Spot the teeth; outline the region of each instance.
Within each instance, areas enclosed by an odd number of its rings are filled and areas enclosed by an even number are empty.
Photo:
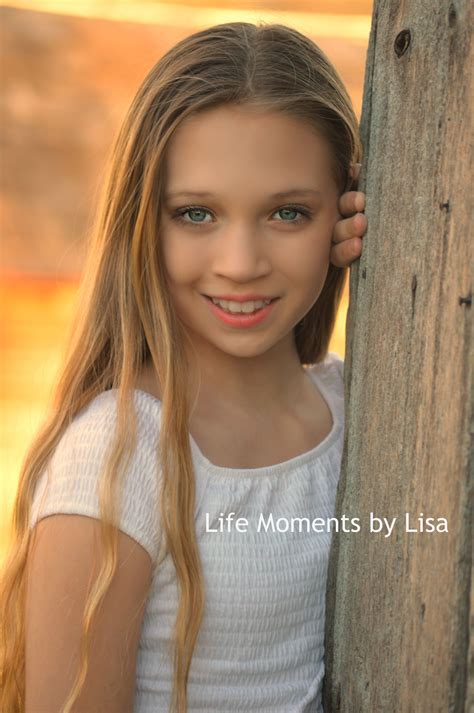
[[[271,299],[267,300],[251,301],[240,303],[241,302],[222,300],[218,300],[214,298],[211,298],[213,302],[221,307],[226,311],[233,313],[251,313],[257,310],[270,303]]]

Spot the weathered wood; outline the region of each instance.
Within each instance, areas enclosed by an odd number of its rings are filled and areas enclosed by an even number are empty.
[[[471,523],[473,398],[472,215],[472,48],[473,4],[467,0],[451,2],[375,0],[368,53],[361,125],[364,156],[359,185],[366,193],[366,212],[369,224],[360,261],[351,270],[345,365],[346,425],[342,470],[336,505],[336,517],[359,518],[360,532],[334,533],[328,577],[324,713],[460,713],[474,706],[468,695],[469,612],[472,557]],[[405,512],[413,525],[419,516],[447,519],[448,532],[406,532]],[[369,532],[369,513],[398,520],[390,537]]]

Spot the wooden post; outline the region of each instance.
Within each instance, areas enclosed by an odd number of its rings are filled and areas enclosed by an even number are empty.
[[[367,61],[361,124],[364,157],[359,185],[366,194],[366,213],[369,224],[360,261],[351,270],[345,365],[346,426],[341,476],[336,505],[339,533],[334,530],[328,574],[326,637],[326,672],[323,701],[325,713],[465,713],[474,709],[474,699],[468,695],[468,665],[472,543],[471,521],[473,404],[472,251],[472,69],[473,4],[468,0],[442,1],[375,0]],[[391,535],[369,531],[370,513],[379,518],[396,518]],[[434,518],[435,532],[428,531],[427,518]],[[342,532],[342,516],[347,515],[346,532]]]

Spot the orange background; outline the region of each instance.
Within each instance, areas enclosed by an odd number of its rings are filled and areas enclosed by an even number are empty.
[[[31,438],[40,423],[58,368],[84,259],[85,238],[92,221],[105,160],[114,135],[139,84],[156,60],[181,38],[202,27],[235,20],[277,22],[293,26],[316,41],[338,69],[352,97],[356,113],[360,117],[365,66],[373,0],[324,0],[276,0],[272,2],[234,2],[186,0],[179,2],[75,2],[31,0],[0,8],[2,52],[4,59],[2,165],[0,194],[2,241],[0,292],[2,312],[1,344],[0,501],[0,563],[5,556],[9,538],[11,512],[22,461]],[[344,356],[348,284],[330,349]]]

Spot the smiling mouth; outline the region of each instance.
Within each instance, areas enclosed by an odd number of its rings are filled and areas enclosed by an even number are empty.
[[[212,298],[201,293],[201,295],[207,300],[210,310],[216,318],[230,326],[237,328],[241,328],[252,327],[258,324],[267,318],[273,312],[273,304],[281,298],[279,297],[273,298],[267,303],[255,308],[251,312],[238,309],[234,311],[214,302]]]
[[[272,299],[266,300],[264,304],[260,307],[256,307],[255,309],[250,312],[246,312],[240,309],[235,311],[223,306],[219,303],[214,301],[214,299],[207,295],[201,295],[206,298],[209,303],[215,307],[221,310],[225,313],[230,315],[241,316],[239,315],[247,316],[254,315],[262,311],[267,308],[280,298],[278,297]],[[227,300],[228,303],[233,302],[232,300]],[[250,302],[256,302],[259,300],[249,301]],[[241,304],[239,301],[237,304]]]
[[[280,297],[276,297],[271,299],[269,298],[267,299],[271,300],[267,303],[271,303],[279,299],[280,299]],[[202,294],[202,296],[211,301],[214,299],[209,296],[204,294]],[[226,300],[229,301],[233,301],[231,300]],[[253,300],[256,301],[260,301],[258,300]],[[249,301],[251,301],[250,299]]]

